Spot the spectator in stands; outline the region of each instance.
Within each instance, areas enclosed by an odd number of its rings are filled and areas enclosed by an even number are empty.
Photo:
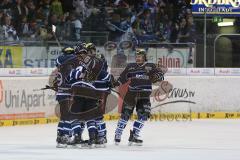
[[[45,17],[47,16],[44,14],[42,6],[39,6],[36,11],[36,20],[39,24],[40,25],[44,25],[44,22],[49,19]]]
[[[114,5],[119,8],[129,8],[129,5],[126,1],[122,0],[115,0]]]
[[[44,19],[48,19],[48,18],[50,14],[50,0],[44,0],[40,1],[40,5],[39,3],[40,7],[40,12],[41,10],[43,17],[44,15]]]
[[[5,16],[3,11],[1,9],[0,12],[0,40],[3,40],[4,38],[3,24],[3,17]]]
[[[196,31],[196,27],[193,21],[193,17],[191,16],[190,15],[187,19],[187,26],[189,34],[188,40],[186,41],[195,43],[196,41],[196,36],[195,35]]]
[[[140,23],[140,19],[137,17],[133,23],[132,26],[134,34],[138,37],[142,35],[143,35],[144,31],[142,30],[140,26],[141,24]]]
[[[143,9],[143,5],[145,1],[146,0],[122,0],[130,6],[133,6],[133,10],[131,11],[135,11],[137,13],[141,12]]]
[[[149,9],[150,10],[152,14],[156,12],[157,4],[158,6],[158,1],[156,0],[146,0],[143,5],[144,10],[145,9]]]
[[[83,21],[83,25],[84,29],[82,30],[89,31],[96,31],[100,32],[102,31],[106,31],[106,24],[109,16],[107,12],[104,7],[103,7],[99,9],[91,8],[89,10],[89,17],[88,17]]]
[[[187,23],[185,18],[182,18],[180,24],[180,26],[178,36],[177,42],[184,43],[188,42],[190,34],[188,28]]]
[[[111,19],[112,17],[112,19],[111,23],[115,26],[119,27],[120,29],[121,23],[121,18],[120,14],[114,13],[113,12]],[[112,29],[112,31],[115,31],[115,29]]]
[[[146,9],[146,11],[145,9],[142,17],[141,20],[141,27],[145,32],[147,34],[153,34],[154,28],[154,23],[151,16],[151,11],[148,9]]]
[[[0,10],[0,26],[4,25],[3,24],[3,20],[4,14],[3,10]]]
[[[87,8],[85,4],[85,0],[73,0],[72,4],[73,4],[74,9],[75,7],[75,11],[76,17],[81,18],[79,19],[84,20],[87,16]]]
[[[33,21],[30,21],[30,28],[29,32],[30,36],[29,34],[29,40],[30,40],[34,41],[38,39],[39,26],[37,24],[35,20],[31,20]]]
[[[48,27],[49,29],[48,25],[48,21],[46,19],[42,25],[41,24],[38,31],[38,35],[41,40],[47,40],[51,38],[52,36],[52,34],[48,33]]]
[[[196,43],[196,37],[195,35],[196,31],[195,24],[193,22],[193,17],[191,16],[187,16],[187,25],[189,33],[188,42],[193,42],[188,44],[190,50],[189,51],[188,63],[192,64],[193,62],[193,44],[191,43]],[[190,15],[189,13],[188,15]]]
[[[71,37],[73,33],[72,32],[72,23],[69,15],[67,18],[66,16],[65,22],[66,23],[62,24],[65,31],[64,34],[64,39],[68,40],[72,40],[74,38]]]
[[[131,26],[131,17],[133,17],[129,14],[126,18],[127,19],[125,19],[121,22],[120,27],[122,30],[127,31]]]
[[[161,5],[158,5],[157,9],[156,7],[156,14],[154,18],[156,19],[154,20],[157,27],[158,24],[159,26],[159,23],[163,23],[166,24],[169,19],[168,20],[168,15],[166,11],[166,7]]]
[[[4,19],[4,24],[2,29],[3,29],[4,36],[4,40],[8,41],[12,41],[19,40],[19,38],[18,38],[16,29],[14,28],[12,24],[11,17],[9,16],[5,16]]]
[[[18,32],[21,30],[21,17],[28,16],[28,8],[24,4],[22,0],[16,0],[16,3],[13,8],[12,11],[14,26]]]
[[[164,38],[166,42],[170,42],[170,38],[172,33],[172,26],[173,22],[170,20],[169,20],[166,25],[165,28],[164,35],[163,33],[163,38]]]
[[[110,31],[109,39],[113,41],[116,41],[116,37],[120,37],[123,33],[117,28],[120,28],[121,24],[121,19],[120,14],[114,13],[113,13],[111,17],[111,21],[107,21],[106,26]]]
[[[70,16],[71,24],[71,29],[70,33],[71,32],[70,36],[71,40],[80,41],[80,33],[82,28],[82,24],[80,20],[76,18],[75,14],[71,14]]]
[[[27,21],[27,17],[25,16],[23,16],[22,19],[21,25],[21,29],[19,33],[19,34],[21,37],[25,37],[29,36],[30,29],[29,24]]]
[[[165,41],[176,42],[176,35],[178,35],[178,41],[183,42],[192,41],[190,42],[195,42],[195,26],[193,22],[191,10],[185,0],[106,0],[97,0],[99,1],[91,0],[0,0],[0,10],[3,9],[0,13],[0,17],[7,15],[12,17],[13,27],[20,36],[25,36],[29,35],[29,32],[33,32],[37,29],[40,37],[45,40],[53,38],[51,34],[52,15],[56,15],[57,22],[58,38],[66,40],[80,40],[80,30],[84,27],[83,29],[89,31],[106,31],[106,25],[110,31],[110,35],[109,40],[113,40],[116,41],[122,38],[131,37],[126,34],[123,36],[123,32],[127,31],[135,36],[139,39],[139,42],[158,41]],[[69,11],[73,12],[73,8],[75,15],[69,17],[65,12]],[[0,19],[0,25],[4,23],[4,18],[2,18],[2,23]],[[183,20],[184,18],[186,22],[185,26]]]
[[[51,14],[54,14],[60,17],[61,16],[63,15],[63,10],[61,2],[58,0],[53,0],[51,4],[51,8],[50,11],[51,9]]]
[[[35,21],[36,19],[36,7],[33,1],[34,0],[29,0],[27,4],[28,13],[27,18],[28,21]]]
[[[152,41],[156,40],[156,38],[154,32],[154,24],[153,20],[154,21],[151,16],[151,11],[148,9],[146,9],[145,11],[144,9],[143,16],[140,20],[140,27],[142,31],[143,29],[143,34],[139,37],[138,37],[141,42]]]
[[[155,33],[158,38],[159,41],[166,41],[169,33],[169,27],[168,29],[169,25],[168,27],[169,24],[168,23],[169,21],[167,13],[165,11],[165,6],[159,5],[158,4],[158,8],[156,10],[156,14],[154,22],[155,24]]]
[[[69,14],[68,12],[66,13],[58,18],[58,19],[57,23],[53,24],[56,26],[56,33],[55,33],[58,39],[61,40],[68,40],[73,39],[70,36],[72,24],[70,20],[69,19],[68,13]]]
[[[57,15],[56,14],[52,14],[51,16],[50,14],[49,21],[49,26],[55,25],[55,27],[58,23],[58,19],[59,20]]]
[[[129,26],[128,27],[123,33],[120,37],[120,39],[119,43],[123,42],[124,41],[129,41],[135,44],[136,45],[138,43],[137,38],[134,31],[133,27],[133,23],[129,22]]]
[[[12,0],[2,0],[0,3],[0,9],[8,10],[9,9],[13,7],[13,5]]]
[[[50,28],[51,26],[51,29],[53,25],[57,27],[58,23],[58,16],[55,14],[51,14],[50,16],[49,14],[48,23],[48,27]],[[56,29],[57,29],[57,28],[56,27]]]
[[[53,14],[49,16],[48,27],[47,25],[48,35],[48,39],[53,40],[54,40],[54,37],[52,33],[52,26],[54,25],[56,28],[56,34],[58,37],[59,33],[59,25],[60,21],[59,23],[59,17],[55,14]]]
[[[179,28],[179,26],[177,22],[173,22],[171,25],[171,31],[169,41],[172,43],[176,43],[178,38]]]

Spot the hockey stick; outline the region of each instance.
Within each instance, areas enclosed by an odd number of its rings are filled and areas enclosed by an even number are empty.
[[[52,87],[48,85],[47,84],[44,88],[36,89],[32,90],[35,91],[40,91],[49,89],[55,91],[57,91],[56,88]]]
[[[52,32],[55,39],[57,43],[58,47],[62,48],[60,43],[56,35],[56,26],[54,25],[52,25]]]

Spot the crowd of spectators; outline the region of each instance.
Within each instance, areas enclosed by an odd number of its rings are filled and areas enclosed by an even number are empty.
[[[137,42],[169,42],[173,43],[186,42],[195,42],[194,31],[195,33],[195,26],[193,22],[193,18],[190,4],[184,0],[0,0],[0,40],[5,40],[9,41],[16,40],[32,41],[41,40],[54,40],[54,36],[52,32],[52,25],[56,25],[56,35],[59,40],[64,40],[77,41],[81,40],[82,31],[109,31],[109,40],[118,41],[122,39],[127,40],[133,40]]]

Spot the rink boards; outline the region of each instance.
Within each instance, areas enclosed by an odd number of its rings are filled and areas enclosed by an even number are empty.
[[[160,85],[155,85],[151,98],[152,106],[152,113],[151,120],[167,121],[190,120],[194,119],[211,118],[231,119],[240,118],[239,94],[240,86],[239,84],[240,80],[240,76],[194,76],[187,75],[183,76],[166,76],[166,80],[174,86],[171,92],[167,94],[159,94]],[[35,77],[0,77],[0,126],[4,126],[27,125],[53,123],[58,121],[55,112],[56,105],[55,96],[55,92],[48,90],[38,90],[48,84],[48,77],[38,77],[39,75]],[[107,102],[107,106],[109,104],[113,105],[113,110],[104,116],[106,120],[114,120],[119,117],[118,110],[118,97],[108,100],[110,101],[114,101],[114,103]]]
[[[196,119],[240,119],[240,112],[218,112],[204,113],[198,112],[200,113],[153,113],[150,118],[150,121],[166,121],[170,122],[174,121],[177,122],[181,122],[192,121]],[[55,123],[59,121],[58,117],[49,117],[47,118],[37,118],[25,119],[5,120],[0,120],[0,127],[7,126],[14,126],[31,125],[46,124]],[[105,121],[118,120],[120,116],[118,113],[116,114],[106,114],[104,115],[104,119]],[[137,116],[134,114],[131,118],[131,120],[135,120]]]

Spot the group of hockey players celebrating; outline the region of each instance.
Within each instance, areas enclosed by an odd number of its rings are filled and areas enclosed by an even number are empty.
[[[80,43],[73,47],[66,47],[62,49],[62,54],[56,60],[57,71],[53,83],[52,87],[56,92],[56,100],[58,101],[60,108],[60,119],[57,130],[57,148],[64,148],[69,146],[74,147],[85,147],[89,148],[98,147],[105,147],[107,142],[107,134],[106,125],[103,119],[105,112],[105,107],[108,96],[114,88],[128,83],[128,88],[123,99],[123,104],[120,119],[119,119],[115,133],[114,141],[117,146],[120,142],[122,133],[135,108],[136,108],[137,120],[134,121],[132,130],[130,130],[129,145],[142,145],[142,141],[139,137],[145,121],[147,121],[150,116],[151,108],[150,97],[152,90],[152,84],[164,80],[164,72],[153,63],[148,63],[145,49],[136,49],[136,63],[129,63],[121,74],[119,78],[115,79],[109,72],[108,66],[104,56],[101,54],[96,53],[96,46],[92,43]],[[86,126],[89,136],[88,140],[83,140],[82,135]]]

